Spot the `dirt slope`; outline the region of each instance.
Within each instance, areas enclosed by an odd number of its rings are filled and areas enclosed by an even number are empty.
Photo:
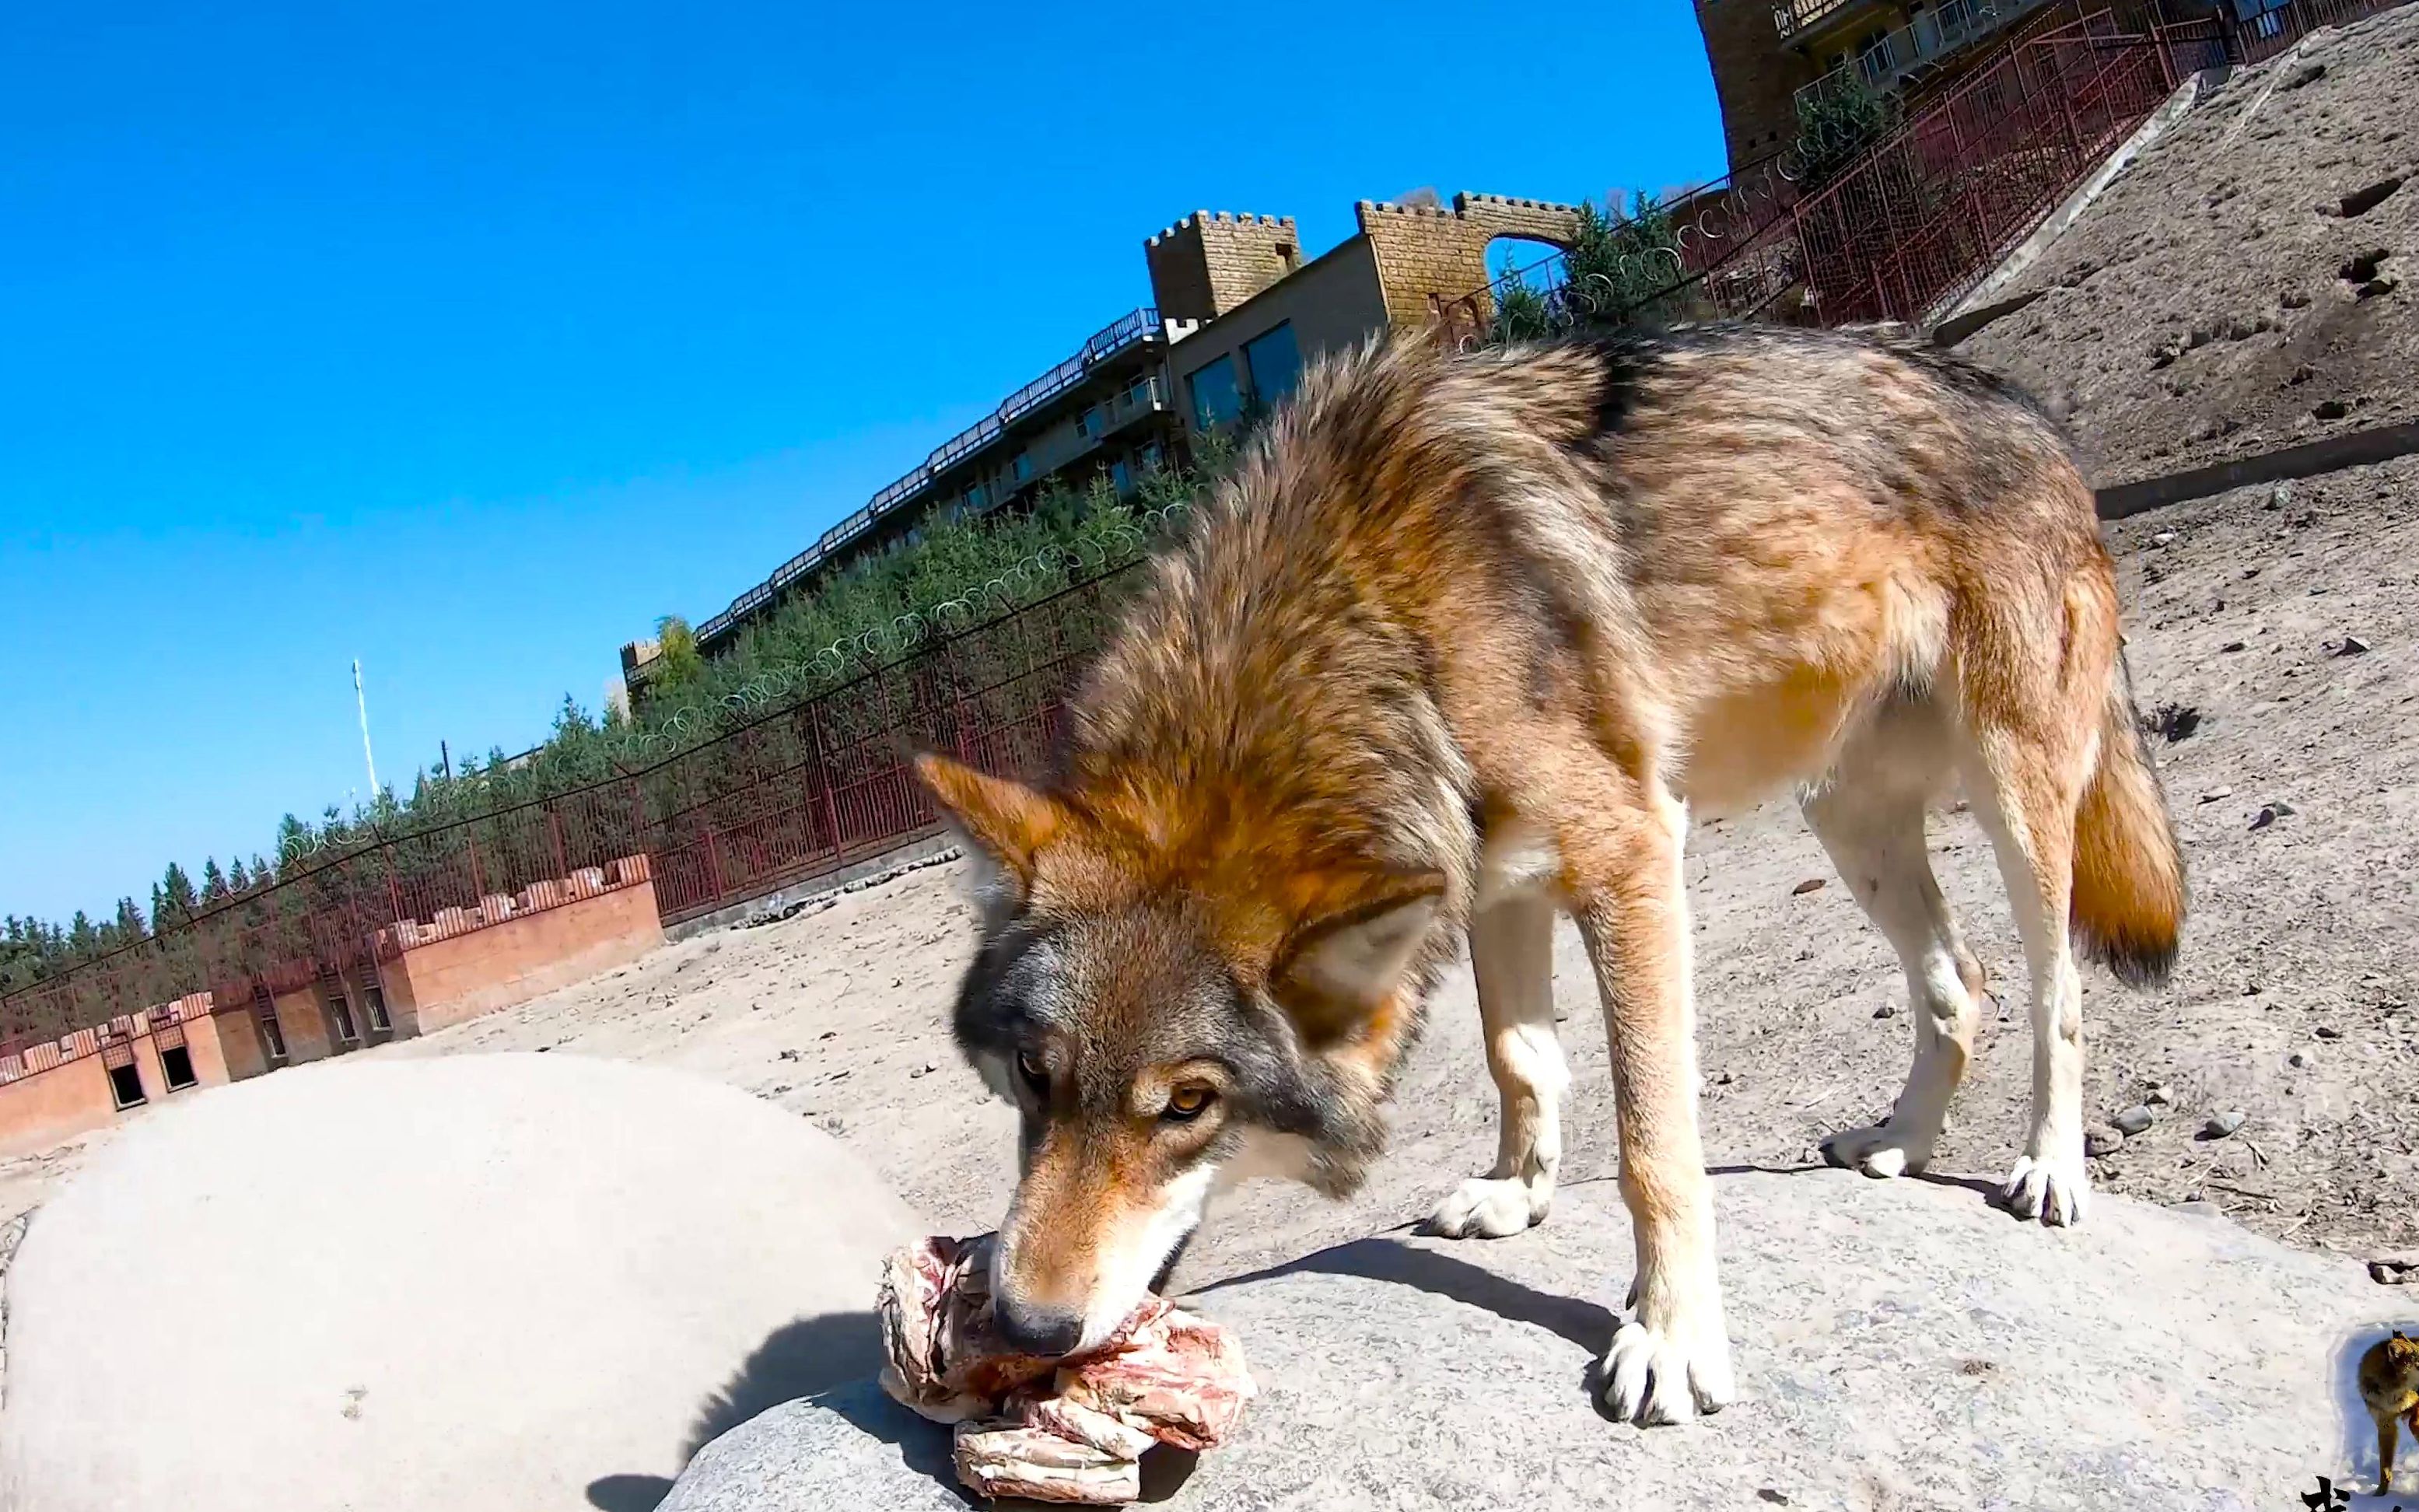
[[[2406,6],[2347,28],[2316,32],[2295,51],[2227,79],[2134,164],[2008,293],[2046,290],[2039,301],[1972,336],[1962,348],[2044,394],[2064,396],[2097,485],[2132,481],[2419,415],[2419,147],[2410,105],[2419,95],[2419,6]]]

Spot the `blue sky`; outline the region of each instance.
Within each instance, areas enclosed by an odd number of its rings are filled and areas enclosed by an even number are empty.
[[[1204,8],[1020,6],[29,8],[14,13],[0,71],[0,909],[57,918],[147,891],[166,862],[268,850],[276,819],[366,794],[348,662],[363,659],[381,779],[405,782],[439,751],[533,745],[565,691],[594,707],[620,645],[671,610],[702,619],[1106,320],[1148,299],[1141,239],[1195,208],[1295,214],[1314,255],[1351,233],[1350,204],[1425,186],[1564,199],[1701,180],[1722,171],[1718,117],[1691,8],[1678,0],[1562,7],[1228,4]]]

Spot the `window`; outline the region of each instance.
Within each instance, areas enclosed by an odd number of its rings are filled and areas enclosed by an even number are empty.
[[[1127,462],[1121,458],[1113,463],[1110,471],[1111,481],[1116,493],[1122,496],[1130,492],[1132,486],[1132,475]]]
[[[128,1063],[110,1067],[108,1072],[116,1108],[123,1110],[144,1104],[147,1100],[143,1088],[137,1067],[130,1059]]]
[[[371,1029],[379,1033],[392,1032],[393,1026],[384,999],[382,987],[373,984],[362,988],[363,1004]]]
[[[1234,360],[1229,355],[1221,357],[1190,376],[1188,381],[1197,427],[1205,431],[1231,422],[1240,415],[1242,406]]]
[[[347,998],[341,991],[331,991],[327,1001],[328,1011],[335,1026],[340,1041],[346,1043],[358,1042],[359,1035]]]
[[[1137,454],[1142,471],[1147,473],[1154,473],[1162,471],[1164,465],[1163,450],[1159,442],[1150,442],[1142,447]]]
[[[259,1011],[256,1020],[268,1058],[272,1061],[283,1061],[287,1057],[288,1052],[282,1027],[272,1010],[265,1008]]]
[[[1090,406],[1082,410],[1077,419],[1077,428],[1080,434],[1087,438],[1097,438],[1102,431],[1102,412],[1098,406]]]
[[[166,1086],[170,1091],[185,1089],[197,1085],[198,1079],[193,1066],[189,1050],[184,1044],[162,1047],[160,1052]]]
[[[1295,336],[1288,322],[1284,322],[1246,344],[1243,349],[1256,405],[1271,409],[1293,392],[1300,375],[1301,362]]]
[[[1152,381],[1148,375],[1135,378],[1125,393],[1125,401],[1129,408],[1144,408],[1148,406],[1152,399]]]
[[[985,485],[978,483],[968,488],[964,497],[967,510],[973,513],[980,513],[988,507],[989,498],[989,490]]]
[[[1013,480],[1019,483],[1028,480],[1032,475],[1032,468],[1028,455],[1025,452],[1019,451],[1011,460],[1010,468]]]

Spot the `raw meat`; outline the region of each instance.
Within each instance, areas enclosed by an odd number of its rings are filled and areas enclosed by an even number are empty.
[[[887,1394],[929,1419],[956,1426],[956,1465],[963,1483],[987,1496],[1101,1504],[1128,1503],[1139,1495],[1138,1461],[1148,1447],[1162,1443],[1194,1451],[1213,1448],[1231,1433],[1255,1388],[1239,1348],[1219,1327],[1151,1296],[1102,1345],[1059,1361],[1019,1353],[1007,1347],[993,1327],[989,1282],[990,1235],[965,1241],[935,1238],[901,1249],[889,1260],[877,1305],[888,1361],[881,1379]]]

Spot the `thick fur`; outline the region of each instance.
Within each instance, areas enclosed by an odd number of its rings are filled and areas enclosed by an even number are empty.
[[[1999,381],[1898,330],[1818,333],[1741,326],[1453,357],[1410,341],[1316,368],[1136,600],[1077,695],[1058,771],[1033,788],[925,757],[920,768],[941,806],[993,865],[984,943],[956,1013],[960,1043],[1024,1115],[1025,1176],[1004,1226],[994,1287],[1034,1343],[1097,1339],[1139,1298],[1222,1180],[1271,1171],[1347,1192],[1382,1146],[1382,1106],[1433,979],[1467,931],[1504,1121],[1496,1167],[1445,1197],[1433,1223],[1445,1234],[1511,1233],[1546,1215],[1560,1157],[1559,1105],[1568,1082],[1552,1023],[1550,913],[1568,912],[1588,947],[1607,1023],[1639,1273],[1605,1370],[1608,1400],[1624,1417],[1669,1422],[1732,1395],[1698,1119],[1688,922],[1680,862],[1688,818],[1795,790],[1850,887],[1901,953],[1917,1008],[1917,1065],[1889,1121],[1839,1136],[1832,1154],[1878,1176],[1922,1166],[1969,1052],[1981,975],[1941,903],[1922,845],[1925,805],[1960,781],[1994,837],[2033,975],[2034,1121],[2008,1193],[2018,1212],[2070,1223],[2083,1212],[2080,998],[2068,927],[2130,978],[2153,977],[2172,958],[2183,906],[2180,865],[2119,679],[2116,582],[2086,488],[2054,424]]]
[[[2397,1449],[2398,1427],[2406,1422],[2415,1442],[2419,1442],[2419,1340],[2396,1332],[2366,1350],[2358,1366],[2358,1388],[2375,1425],[2380,1455],[2380,1480],[2376,1495],[2384,1496],[2391,1492]]]

